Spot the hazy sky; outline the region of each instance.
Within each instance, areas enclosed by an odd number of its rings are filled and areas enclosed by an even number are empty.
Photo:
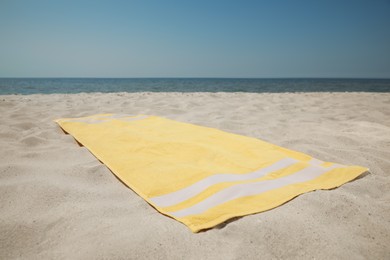
[[[162,0],[158,1],[113,1],[80,1],[0,0],[0,77],[375,77],[390,78],[390,1],[368,0],[362,1],[356,0],[260,1],[215,1],[211,0],[177,1]]]

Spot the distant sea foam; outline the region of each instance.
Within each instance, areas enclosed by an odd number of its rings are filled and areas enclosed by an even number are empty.
[[[314,78],[270,79],[242,78],[0,78],[0,94],[36,94],[98,92],[108,93],[111,92],[240,92],[263,93],[300,92],[390,92],[390,79],[334,79],[328,78],[324,79]]]

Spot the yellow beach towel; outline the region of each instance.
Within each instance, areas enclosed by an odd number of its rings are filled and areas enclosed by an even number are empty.
[[[175,121],[159,117],[142,115],[136,116],[109,114],[101,114],[92,116],[79,118],[65,118],[56,120],[63,130],[71,135],[79,142],[87,148],[119,178],[160,212],[185,224],[194,232],[210,228],[231,218],[264,211],[274,208],[303,193],[319,189],[331,189],[350,181],[369,169],[358,166],[346,166],[328,162],[324,162],[302,153],[290,150],[256,139],[205,127]]]

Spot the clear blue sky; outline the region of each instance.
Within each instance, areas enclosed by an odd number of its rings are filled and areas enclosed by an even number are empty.
[[[134,1],[81,1],[0,0],[0,77],[369,77],[390,78],[390,0],[312,0],[224,1],[203,0],[185,1],[150,1],[146,0]]]

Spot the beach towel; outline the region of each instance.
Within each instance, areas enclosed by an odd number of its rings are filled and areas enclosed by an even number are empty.
[[[232,218],[265,211],[277,207],[303,193],[320,189],[332,189],[352,180],[369,169],[358,166],[348,166],[319,160],[303,153],[284,148],[258,139],[226,132],[217,129],[180,122],[160,117],[144,115],[133,116],[114,114],[99,114],[91,116],[78,118],[65,118],[55,120],[65,132],[70,134],[111,170],[118,178],[160,212],[183,223],[194,232],[211,228]]]

